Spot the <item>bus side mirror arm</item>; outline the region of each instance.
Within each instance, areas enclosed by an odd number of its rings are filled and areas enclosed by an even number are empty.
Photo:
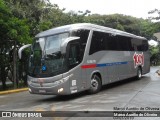
[[[18,55],[20,60],[22,56],[22,51],[27,48],[31,46],[31,44],[29,44],[22,46],[18,51]]]
[[[75,40],[80,39],[80,37],[71,37],[67,38],[61,45],[60,48],[61,54],[65,54],[66,52],[66,48],[69,42]]]

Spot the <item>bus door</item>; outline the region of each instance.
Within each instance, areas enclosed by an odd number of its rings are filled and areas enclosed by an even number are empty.
[[[69,68],[71,73],[69,73],[73,75],[72,76],[70,79],[70,87],[71,93],[74,93],[81,90],[83,86],[82,85],[83,81],[82,83],[82,75],[81,71],[82,72],[80,67],[79,66],[79,65],[81,61],[80,47],[79,42],[78,42],[73,41],[69,43],[68,46],[68,60]]]

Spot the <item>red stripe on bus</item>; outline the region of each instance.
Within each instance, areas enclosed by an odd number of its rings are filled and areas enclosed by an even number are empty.
[[[95,68],[96,66],[96,64],[93,64],[89,65],[82,65],[81,68],[84,69],[91,68]]]

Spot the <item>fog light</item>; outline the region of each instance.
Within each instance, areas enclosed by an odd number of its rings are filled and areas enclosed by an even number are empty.
[[[61,89],[58,89],[58,93],[62,92],[63,90],[63,88],[59,88]]]

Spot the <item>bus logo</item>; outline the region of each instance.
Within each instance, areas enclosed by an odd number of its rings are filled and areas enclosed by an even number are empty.
[[[46,71],[46,69],[47,69],[45,65],[42,66],[42,71]]]
[[[39,83],[41,87],[43,87],[44,79],[39,78],[38,80],[38,84]]]
[[[134,66],[135,68],[140,65],[143,67],[144,65],[144,56],[143,51],[141,54],[137,54],[136,51],[133,56],[134,64]]]

